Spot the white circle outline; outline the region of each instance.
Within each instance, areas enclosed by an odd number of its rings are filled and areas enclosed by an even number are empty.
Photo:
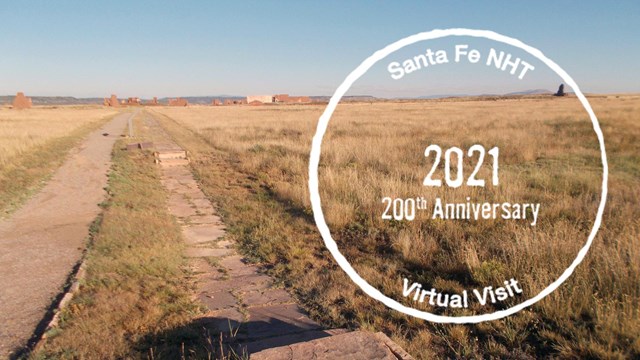
[[[595,114],[586,98],[572,78],[558,65],[543,54],[540,50],[525,44],[517,39],[505,36],[492,31],[461,28],[437,29],[412,35],[395,42],[376,52],[366,59],[354,70],[350,73],[336,90],[319,120],[312,144],[309,167],[309,185],[310,197],[314,218],[326,246],[339,265],[347,274],[365,293],[389,307],[411,316],[438,323],[454,323],[459,324],[476,323],[504,318],[536,303],[558,288],[573,272],[585,257],[600,227],[607,197],[608,169],[603,134]],[[602,188],[601,198],[595,221],[587,241],[569,267],[563,272],[561,276],[534,297],[510,308],[486,314],[466,316],[442,316],[405,306],[383,294],[360,277],[339,250],[326,223],[322,209],[318,181],[318,170],[322,141],[330,119],[339,102],[355,81],[363,75],[376,63],[392,53],[406,46],[420,41],[436,39],[449,36],[465,36],[490,39],[522,49],[543,62],[565,81],[571,87],[590,117],[599,142],[603,169]]]

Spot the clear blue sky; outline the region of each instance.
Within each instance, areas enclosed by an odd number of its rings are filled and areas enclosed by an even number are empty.
[[[492,30],[518,39],[541,50],[565,69],[586,92],[640,92],[640,1],[584,1],[511,2],[448,1],[430,2],[283,1],[219,2],[173,1],[169,2],[119,1],[98,2],[78,1],[39,1],[5,4],[0,11],[0,95],[24,91],[29,95],[68,95],[82,97],[100,97],[115,93],[121,96],[188,96],[230,94],[285,93],[305,95],[330,95],[348,73],[365,58],[386,45],[408,35],[437,28],[463,27]],[[456,76],[450,75],[450,82],[440,83],[438,89],[420,89],[421,94],[455,92]],[[385,84],[371,77],[358,90],[374,93]]]

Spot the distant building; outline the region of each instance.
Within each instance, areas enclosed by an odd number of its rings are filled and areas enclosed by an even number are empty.
[[[157,99],[157,97],[153,97],[153,99],[145,103],[146,106],[155,106],[159,105],[159,103]]]
[[[246,101],[246,103],[251,103],[255,101],[257,101],[263,103],[273,103],[274,101],[274,96],[270,95],[254,95],[250,96],[247,96]]]
[[[32,106],[32,102],[31,98],[25,96],[23,92],[18,92],[15,97],[13,101],[13,108],[16,109],[24,109],[31,108]]]
[[[250,103],[257,101],[264,104],[273,103],[280,103],[284,104],[297,103],[307,103],[312,102],[308,96],[291,96],[287,94],[279,94],[275,95],[263,95],[247,96],[247,102]]]
[[[273,96],[274,100],[274,102],[279,102],[285,103],[289,101],[289,95],[287,94],[279,94]]]
[[[120,105],[118,101],[117,96],[114,94],[112,94],[110,98],[105,98],[104,101],[104,106],[117,107],[121,106]]]
[[[141,100],[137,97],[129,97],[127,100],[126,104],[129,105],[139,105],[141,104]]]
[[[188,106],[188,101],[185,99],[179,98],[175,98],[177,99],[170,99],[169,102],[169,106],[177,106],[184,107]]]
[[[212,102],[212,106],[218,106],[222,105],[222,102],[218,99],[214,99]]]
[[[245,99],[233,100],[235,99],[225,99],[223,104],[226,105],[238,105],[245,104],[247,103]]]

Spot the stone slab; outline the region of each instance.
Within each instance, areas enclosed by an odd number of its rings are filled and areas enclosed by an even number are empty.
[[[225,233],[223,229],[216,225],[201,225],[199,226],[191,226],[183,227],[183,233],[186,243],[191,245],[215,241],[222,237]]]
[[[227,332],[238,329],[244,322],[244,315],[237,310],[239,309],[232,308],[221,310],[208,312],[207,315],[196,320],[198,324],[208,329],[211,335],[222,332]]]
[[[171,214],[175,216],[180,218],[184,218],[192,216],[196,214],[196,210],[187,203],[183,202],[184,203],[170,203],[168,207]]]
[[[234,277],[255,274],[259,273],[259,269],[255,266],[246,264],[241,255],[233,255],[225,258],[219,263],[228,270],[230,276]]]
[[[294,299],[283,289],[264,289],[266,290],[251,291],[242,293],[242,298],[247,307],[264,306],[271,305],[286,304],[290,304],[295,303]]]
[[[228,240],[220,240],[215,243],[215,247],[218,248],[233,248],[233,245],[234,243]]]
[[[197,297],[208,309],[213,311],[226,309],[233,308],[238,306],[237,298],[232,295],[229,291],[220,291],[212,293],[204,292],[200,293]]]
[[[296,304],[286,304],[284,305],[279,305],[249,308],[248,310],[249,318],[247,325],[247,330],[249,339],[259,339],[276,335],[281,335],[304,332],[303,331],[320,329],[320,326],[309,318]]]
[[[271,278],[265,275],[257,274],[252,274],[239,277],[231,278],[227,278],[222,280],[212,281],[202,281],[199,285],[199,289],[204,292],[212,292],[232,290],[238,292],[256,291],[268,289],[271,286],[272,282]]]
[[[156,158],[161,159],[159,160],[172,159],[183,159],[187,158],[186,151],[182,150],[158,150],[155,154]]]
[[[214,224],[219,226],[223,229],[225,229],[221,222],[221,220],[218,216],[214,215],[194,215],[189,218],[189,222],[193,224],[209,224],[214,225]]]
[[[185,249],[185,257],[222,257],[227,255],[232,252],[230,249],[208,248],[197,248],[194,247]]]
[[[192,270],[196,275],[203,274],[209,274],[216,273],[218,272],[217,267],[211,265],[206,259],[202,258],[194,258],[190,260]]]
[[[167,167],[172,166],[177,166],[186,165],[190,164],[188,159],[162,159],[164,160],[159,160],[159,163],[163,166]]]
[[[405,352],[382,333],[373,333],[361,331],[352,332],[295,344],[284,347],[276,347],[261,351],[251,354],[251,360],[279,360],[302,359],[323,359],[327,360],[340,359],[367,360],[409,360],[413,359],[410,355]]]
[[[336,335],[336,331],[332,330],[311,330],[308,331],[263,339],[243,344],[244,349],[250,354],[253,354],[261,351],[267,349],[285,346],[327,337]]]
[[[205,198],[196,198],[192,199],[192,201],[195,206],[205,208],[212,208],[213,210],[213,207],[209,200]]]

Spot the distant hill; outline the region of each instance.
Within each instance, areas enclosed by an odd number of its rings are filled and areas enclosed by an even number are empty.
[[[74,105],[103,104],[103,98],[79,98],[68,96],[30,96],[34,105]],[[220,96],[194,96],[180,97],[188,100],[187,101],[191,104],[203,104],[207,105],[211,104],[214,99],[218,99],[222,101],[226,99],[237,100],[244,99],[244,96],[238,96],[222,95]],[[12,104],[15,95],[7,95],[5,96],[0,96],[0,105]],[[161,103],[168,103],[169,100],[177,97],[166,97],[157,100]],[[150,99],[142,99],[143,103],[152,100]],[[123,98],[118,98],[122,100]]]
[[[104,99],[100,98],[78,98],[66,96],[31,96],[32,101],[33,105],[74,105],[97,104],[102,104]],[[12,104],[15,97],[13,94],[9,96],[0,96],[0,105]]]
[[[218,95],[220,96],[180,96],[180,98],[187,100],[189,104],[210,105],[215,98],[223,102],[227,99],[232,100],[241,100],[247,98],[244,96]],[[169,99],[174,99],[177,97],[166,97],[157,100],[161,103],[168,103]]]
[[[531,89],[522,91],[508,93],[500,95],[496,94],[468,95],[470,94],[440,94],[411,97],[399,97],[392,100],[433,99],[487,97],[516,96],[531,95],[549,95],[555,93],[545,89]],[[103,98],[79,98],[68,96],[31,96],[34,105],[78,105],[99,104],[103,104]],[[246,98],[245,96],[229,95],[220,95],[216,96],[180,96],[191,104],[210,105],[215,98],[223,102],[228,99],[231,100],[241,100]],[[352,95],[350,96],[344,96],[341,101],[346,102],[366,102],[386,99],[367,95]],[[312,102],[326,103],[330,100],[331,96],[309,96]],[[12,104],[15,95],[7,95],[5,96],[0,96],[0,105]],[[169,100],[177,97],[165,97],[157,100],[162,104],[167,104]],[[149,99],[142,99],[143,103],[151,100]]]
[[[531,89],[533,90],[528,90],[516,92],[512,92],[503,95],[509,96],[514,95],[530,95],[549,94],[553,94],[554,92],[544,89]]]
[[[436,95],[431,95],[415,97],[411,98],[413,99],[436,99],[445,98],[464,97],[468,97],[472,95],[464,94],[438,94]],[[406,98],[398,98],[401,99],[409,99],[405,97]],[[483,95],[482,95],[480,96],[485,96]]]
[[[356,102],[367,101],[374,101],[380,99],[378,98],[373,96],[367,95],[353,95],[351,96],[343,96],[341,100],[342,101],[347,102],[352,101]],[[311,101],[314,102],[327,102],[330,100],[331,96],[310,96]]]
[[[477,95],[461,94],[441,94],[422,96],[410,98],[401,98],[404,99],[432,99],[451,98],[474,97],[485,97],[492,96],[490,97],[501,96],[508,96],[529,95],[533,95],[554,94],[550,91],[545,89],[530,89],[528,90],[508,93],[502,94],[491,94],[489,93]]]

